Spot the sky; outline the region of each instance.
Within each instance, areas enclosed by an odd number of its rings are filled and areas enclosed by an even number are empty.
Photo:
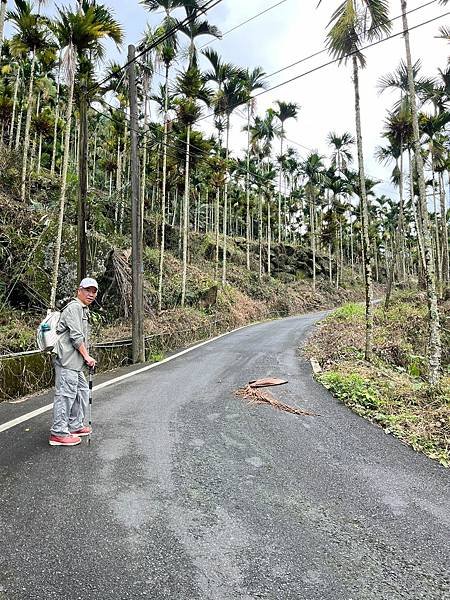
[[[317,1],[286,0],[259,17],[227,34],[229,30],[276,4],[280,0],[223,0],[208,13],[208,20],[226,34],[222,38],[209,44],[228,62],[251,68],[260,66],[269,74],[325,48],[325,40],[328,22],[340,2],[324,0],[317,7]],[[299,76],[295,81],[260,96],[257,100],[257,112],[262,113],[277,100],[297,103],[301,107],[296,121],[288,121],[285,126],[288,143],[304,157],[309,151],[314,150],[327,157],[331,151],[325,140],[330,131],[355,133],[354,98],[351,61],[346,65],[331,64],[309,74],[307,72],[329,61],[329,55],[324,52],[268,79],[270,87]],[[366,176],[383,181],[376,188],[377,194],[397,195],[389,180],[393,166],[381,166],[374,158],[375,147],[383,143],[381,135],[387,111],[398,97],[396,92],[387,91],[380,95],[376,86],[380,77],[395,70],[405,55],[403,37],[399,36],[366,50],[367,67],[360,73],[361,113]],[[436,77],[438,68],[445,69],[450,52],[448,42],[437,38],[440,26],[449,25],[450,16],[445,16],[410,32],[413,61],[422,60],[422,74]],[[151,14],[136,0],[102,0],[111,7],[124,28],[125,38],[121,54],[112,45],[108,46],[108,57],[125,63],[128,44],[138,42],[142,37],[146,22],[156,25],[162,18],[162,13]],[[448,12],[449,8],[435,2],[408,15],[410,28]],[[246,134],[241,130],[247,120],[235,113],[232,120],[231,149],[238,154],[246,145]],[[400,0],[390,1],[390,18],[401,16]],[[409,0],[408,11],[421,6],[428,0]],[[402,30],[401,18],[393,21],[393,34]],[[207,44],[212,38],[200,38],[200,44]],[[203,121],[202,127],[209,131],[207,121]],[[47,13],[53,10],[51,5],[46,8]]]

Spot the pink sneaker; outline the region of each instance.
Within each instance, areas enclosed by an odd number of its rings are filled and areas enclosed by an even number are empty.
[[[73,435],[65,436],[60,436],[51,434],[49,438],[49,444],[53,446],[73,446],[77,445],[81,443],[81,438]]]
[[[76,431],[71,432],[71,435],[80,437],[87,436],[92,432],[91,428],[87,426],[86,426]]]

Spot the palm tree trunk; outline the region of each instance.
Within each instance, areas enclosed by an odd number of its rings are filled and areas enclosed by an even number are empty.
[[[22,102],[20,103],[19,112],[17,126],[16,132],[15,147],[14,145],[15,151],[18,151],[20,142],[21,135],[21,131],[23,115],[23,109]]]
[[[38,154],[37,173],[38,177],[40,175],[41,167],[42,147],[43,138],[42,133],[39,135]]]
[[[4,36],[4,26],[7,7],[7,0],[1,0],[0,15],[0,56],[1,58]]]
[[[26,118],[24,140],[22,169],[21,180],[21,198],[24,202],[26,191],[26,179],[27,171],[28,155],[30,144],[30,133],[33,102],[33,96],[34,76],[36,61],[36,53],[34,50],[33,53],[31,64],[29,86]]]
[[[146,185],[147,163],[147,134],[148,112],[148,106],[147,91],[144,97],[144,132],[143,143],[142,164],[141,187],[141,196],[142,216],[144,213],[145,197]]]
[[[443,291],[443,296],[446,297],[446,290],[448,289],[449,279],[449,253],[448,232],[448,228],[446,210],[446,203],[444,181],[443,173],[439,172],[440,196],[440,205],[442,229],[442,251],[441,253],[443,258],[442,269]]]
[[[35,132],[33,138],[33,142],[30,155],[30,162],[29,171],[30,175],[33,172],[36,155],[37,139],[38,139],[37,132]],[[36,108],[35,116],[38,116],[40,112],[41,93],[39,92],[37,97]]]
[[[168,106],[168,87],[169,69],[166,64],[165,81],[165,95],[164,118],[163,151],[162,195],[161,200],[162,219],[161,228],[161,238],[160,255],[159,272],[158,295],[158,309],[160,313],[162,309],[162,296],[163,276],[165,241],[166,209],[166,193],[167,171],[167,148],[168,126],[167,120]]]
[[[92,187],[95,187],[96,183],[96,174],[97,152],[98,130],[98,124],[95,129],[94,139],[93,160],[92,166],[91,183]]]
[[[228,190],[229,168],[228,164],[229,154],[229,142],[230,122],[230,118],[228,114],[227,116],[226,143],[226,172],[224,190],[224,204],[223,227],[223,253],[222,276],[222,286],[225,286],[226,282],[227,254],[227,235],[228,201]]]
[[[271,218],[270,199],[268,195],[266,199],[267,203],[267,273],[270,278],[271,272]]]
[[[114,219],[115,229],[116,233],[118,230],[119,208],[120,203],[121,185],[121,177],[122,171],[121,158],[120,141],[120,137],[118,134],[117,143],[116,168],[116,195],[115,214]]]
[[[63,158],[61,180],[61,186],[59,202],[59,214],[58,227],[55,245],[55,255],[52,279],[50,301],[50,309],[55,307],[56,294],[61,250],[63,225],[65,202],[67,183],[67,177],[70,148],[70,136],[72,113],[75,76],[73,73],[70,81],[68,99],[67,103]]]
[[[353,225],[353,221],[351,220],[350,223],[350,249],[351,267],[352,277],[354,274],[354,265],[355,261],[354,258],[354,242]],[[350,219],[352,218],[350,214]]]
[[[402,281],[406,282],[406,255],[404,231],[404,196],[403,173],[404,169],[403,156],[403,142],[401,142],[400,149],[400,168],[399,191],[399,225],[398,229],[399,239],[399,243],[397,247],[400,253],[401,275]]]
[[[246,266],[247,270],[250,270],[250,180],[249,182],[250,174],[250,100],[247,103],[247,162],[246,185]]]
[[[363,154],[361,123],[359,87],[358,68],[357,58],[355,54],[353,57],[353,68],[355,99],[355,110],[359,173],[361,196],[361,207],[363,246],[363,254],[365,273],[366,311],[365,360],[370,361],[372,356],[373,336],[373,310],[372,306],[373,298],[372,265],[373,260],[372,255],[369,234],[369,220],[368,201],[366,191]]]
[[[219,230],[220,222],[219,224],[220,218],[220,188],[218,187],[216,191],[215,212],[215,272],[215,279],[217,280],[218,276],[219,266]]]
[[[122,171],[122,175],[121,175],[123,183],[121,183],[121,187],[119,197],[119,221],[118,225],[120,234],[124,233],[123,232],[123,222],[124,208],[125,196],[123,192],[123,188],[128,184],[128,167],[129,163],[128,156],[128,126],[126,121],[125,124],[123,140],[123,149],[121,165]]]
[[[186,290],[187,268],[188,237],[189,219],[189,175],[190,153],[190,136],[191,126],[188,125],[187,130],[186,151],[185,174],[185,189],[183,207],[183,259],[182,282],[181,306],[184,307],[185,303]]]
[[[442,262],[441,260],[439,227],[437,205],[436,197],[435,174],[434,167],[433,158],[431,159],[432,173],[432,185],[433,191],[432,193],[433,197],[434,229],[435,266],[436,276],[436,284],[437,290],[440,290],[440,293],[437,292],[440,297],[442,293],[442,279],[441,268]]]
[[[262,259],[262,246],[263,230],[262,232],[263,224],[263,219],[262,198],[261,191],[258,196],[258,217],[259,221],[258,226],[258,234],[259,256],[259,278],[261,281],[263,272]]]
[[[386,312],[389,308],[389,306],[393,284],[395,267],[396,259],[396,245],[394,241],[392,245],[392,250],[391,265],[389,271],[386,293],[384,308]],[[388,267],[388,261],[386,255],[386,264]]]
[[[408,84],[413,124],[414,151],[419,185],[419,202],[421,209],[422,217],[423,239],[425,259],[425,275],[427,287],[427,298],[429,317],[429,381],[432,386],[437,385],[440,379],[441,371],[441,331],[437,299],[436,286],[427,205],[423,160],[421,152],[420,138],[413,72],[409,38],[408,24],[406,14],[407,5],[406,0],[401,0],[402,18],[407,62]]]
[[[281,206],[282,172],[282,166],[280,161],[279,185],[278,202],[278,244],[282,243],[281,242]],[[283,145],[284,127],[284,123],[282,123],[281,135],[280,148],[280,159],[282,158],[283,152]]]
[[[9,135],[9,148],[11,149],[13,144],[14,128],[15,119],[17,107],[17,102],[18,92],[20,80],[20,74],[21,70],[20,66],[18,66],[15,83],[14,89],[13,104],[13,109],[11,119]],[[0,54],[1,57],[1,51]]]
[[[53,139],[52,155],[51,166],[51,175],[53,176],[55,172],[56,159],[57,137],[57,131],[59,118],[60,102],[61,68],[61,56],[58,65],[58,77],[56,97],[56,102],[55,117]]]
[[[333,282],[332,273],[332,246],[331,242],[329,242],[328,247],[328,258],[329,278],[330,284],[334,283]],[[336,286],[338,289],[338,278],[339,276],[337,272],[336,281]]]
[[[309,198],[309,203],[310,225],[310,240],[312,255],[313,277],[313,293],[316,289],[316,241],[315,222],[315,218],[314,193],[308,194]]]

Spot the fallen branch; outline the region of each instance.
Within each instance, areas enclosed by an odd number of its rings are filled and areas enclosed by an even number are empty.
[[[244,387],[239,389],[235,392],[236,396],[241,397],[249,402],[249,404],[268,404],[276,409],[293,414],[304,416],[318,416],[317,414],[305,411],[285,404],[276,399],[270,392],[255,388],[250,383]]]

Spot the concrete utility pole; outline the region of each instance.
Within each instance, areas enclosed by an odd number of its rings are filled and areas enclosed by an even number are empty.
[[[130,118],[131,186],[132,220],[132,350],[134,363],[145,361],[145,347],[143,321],[143,235],[142,208],[140,198],[140,170],[138,148],[138,113],[135,68],[135,48],[132,44],[128,46],[128,54],[129,95],[130,105]]]

